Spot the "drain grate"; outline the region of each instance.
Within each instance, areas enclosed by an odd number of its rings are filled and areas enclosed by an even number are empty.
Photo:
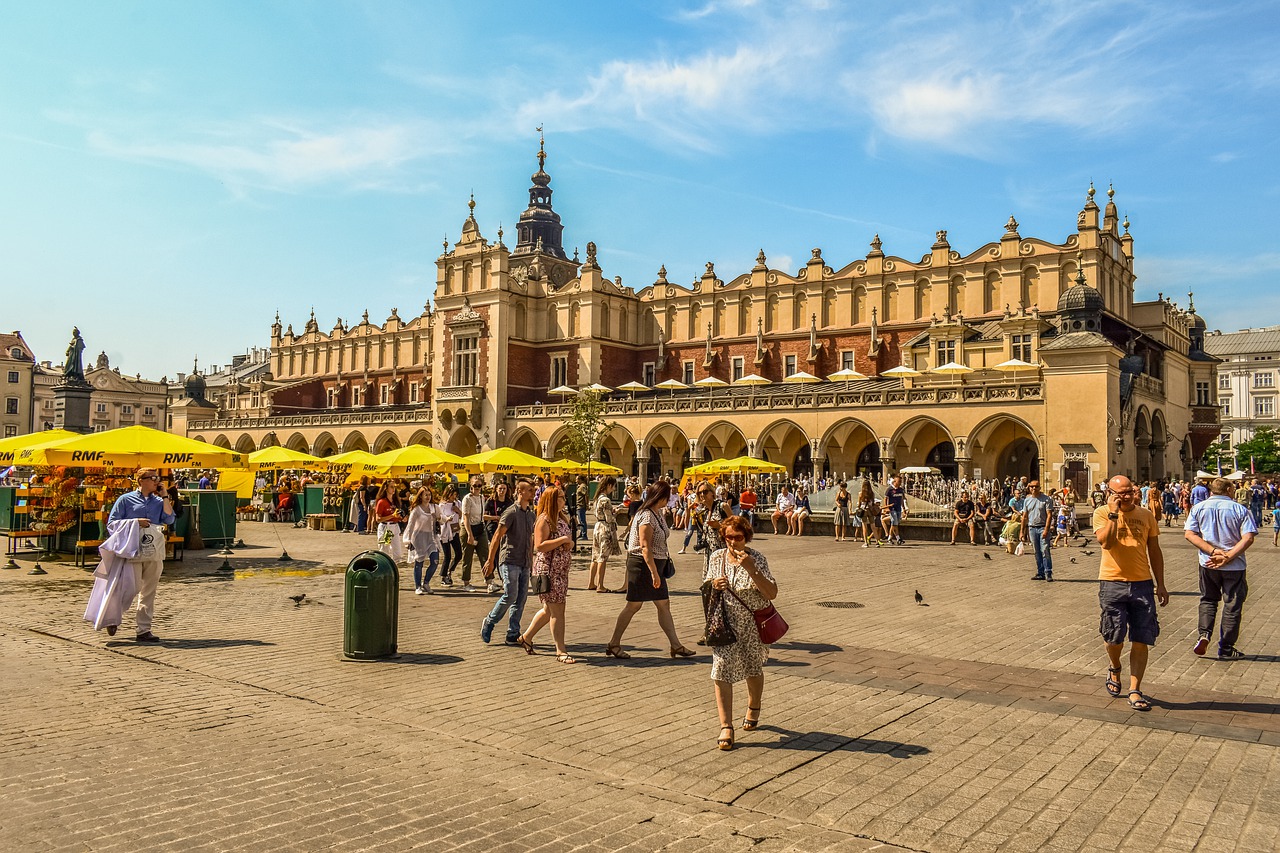
[[[841,609],[857,609],[865,607],[862,603],[851,601],[821,601],[816,604],[821,607]]]

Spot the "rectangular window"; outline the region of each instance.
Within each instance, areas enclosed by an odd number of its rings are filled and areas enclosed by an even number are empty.
[[[107,410],[106,404],[101,402],[96,404],[96,412],[101,413],[105,413]]]
[[[46,409],[54,409],[54,399],[45,399],[43,406]]]
[[[687,385],[692,385],[695,380],[695,368],[693,360],[687,360],[683,362],[683,376],[682,381]]]
[[[841,370],[856,370],[855,365],[855,353],[852,351],[843,351],[841,354]]]
[[[1011,358],[1020,360],[1030,363],[1032,360],[1032,335],[1028,334],[1016,335],[1011,335]]]
[[[743,378],[745,374],[745,361],[744,357],[739,356],[732,358],[732,381],[737,381]]]
[[[260,392],[254,391],[251,395],[251,407],[255,409],[260,408],[261,398]]]
[[[786,355],[784,358],[784,378],[792,375],[797,372],[797,355]]]
[[[568,381],[568,355],[556,355],[551,357],[550,384],[551,389],[567,385]]]
[[[1270,417],[1274,416],[1275,410],[1273,397],[1265,397],[1255,399],[1254,404],[1254,413],[1255,417]]]
[[[331,387],[327,389],[327,404],[329,408],[335,408],[336,404],[336,389]]]
[[[1222,411],[1223,417],[1230,417],[1230,400],[1222,401]]]
[[[380,401],[381,405],[388,405],[390,398],[390,387],[386,384],[382,384],[380,387]]]
[[[453,367],[453,385],[458,386],[473,386],[478,384],[478,337],[471,336],[455,339],[454,344]]]
[[[19,371],[8,371],[8,383],[15,384],[19,382]]]
[[[953,339],[949,340],[940,340],[936,342],[935,362],[933,367],[938,367],[956,360],[956,341]]]
[[[1196,397],[1196,406],[1212,406],[1211,387],[1209,382],[1197,382],[1195,387]]]
[[[410,403],[419,403],[419,386],[417,382],[412,382],[409,387],[410,389]]]
[[[1219,389],[1230,389],[1230,376],[1226,374],[1219,374]]]
[[[1274,387],[1274,374],[1269,371],[1265,372],[1257,372],[1253,374],[1253,386],[1256,388],[1269,388]]]
[[[361,406],[362,390],[361,386],[354,386],[351,393],[352,403],[353,408]]]
[[[151,406],[145,406],[143,412],[144,416],[148,416],[149,417],[154,415],[154,408]]]
[[[93,431],[98,433],[106,431],[106,424],[97,424],[93,426]]]
[[[133,415],[133,406],[129,404],[122,404],[121,411],[123,415]]]
[[[18,429],[16,425],[5,425],[5,438],[17,436],[17,429]]]
[[[642,367],[642,384],[652,387],[656,384],[656,365],[652,362],[645,362]]]
[[[13,415],[19,414],[19,400],[15,397],[7,397],[5,401],[5,410],[6,414]]]

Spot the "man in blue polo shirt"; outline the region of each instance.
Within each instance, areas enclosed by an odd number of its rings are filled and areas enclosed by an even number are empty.
[[[151,632],[155,597],[163,566],[166,543],[165,526],[173,524],[176,517],[171,499],[155,468],[140,468],[136,475],[138,489],[120,496],[113,505],[108,520],[108,528],[112,522],[128,519],[139,519],[141,534],[137,557],[128,561],[136,579],[139,595],[135,618],[138,643],[157,643],[161,640]]]
[[[1219,600],[1223,606],[1218,655],[1219,660],[1228,661],[1242,659],[1245,655],[1235,647],[1239,634],[1242,611],[1248,589],[1245,577],[1245,552],[1256,538],[1257,526],[1250,510],[1230,497],[1231,482],[1223,478],[1217,478],[1209,485],[1210,497],[1192,507],[1185,525],[1185,538],[1199,550],[1199,576],[1201,595],[1199,610],[1198,640],[1193,648],[1195,655],[1203,655],[1208,647],[1214,626]]]

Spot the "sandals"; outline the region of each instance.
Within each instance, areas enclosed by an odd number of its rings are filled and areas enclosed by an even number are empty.
[[[1128,694],[1128,702],[1132,710],[1143,712],[1150,711],[1152,706],[1146,697],[1138,690],[1131,690]]]
[[[748,706],[748,715],[744,715],[741,727],[744,731],[755,731],[759,726],[759,716],[760,708],[753,708]],[[757,716],[754,720],[748,716],[750,712],[756,712]]]
[[[612,657],[621,660],[630,659],[631,655],[621,649],[623,648],[620,645],[616,646],[605,646],[605,653],[606,657]]]
[[[1119,679],[1121,668],[1112,668],[1108,667],[1108,676],[1105,683],[1106,690],[1111,697],[1117,698],[1121,695],[1122,689],[1122,685]]]
[[[678,658],[676,657],[686,658],[694,656],[698,653],[683,646],[682,647],[670,649],[670,654],[672,658]]]
[[[563,664],[571,664],[576,663],[576,659],[567,653],[566,653],[556,655],[556,661]]]
[[[535,655],[536,651],[534,645],[522,635],[517,638],[517,643],[525,650],[527,655]]]
[[[734,746],[734,728],[731,726],[721,726],[721,733],[728,731],[730,735],[726,738],[721,736],[717,741],[717,746],[719,750],[724,751],[732,750]]]

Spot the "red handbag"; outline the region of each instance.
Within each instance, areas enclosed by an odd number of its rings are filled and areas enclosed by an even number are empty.
[[[790,628],[771,602],[759,609],[751,610],[731,588],[726,590],[745,608],[751,611],[761,640],[765,645],[771,645],[781,639]]]

